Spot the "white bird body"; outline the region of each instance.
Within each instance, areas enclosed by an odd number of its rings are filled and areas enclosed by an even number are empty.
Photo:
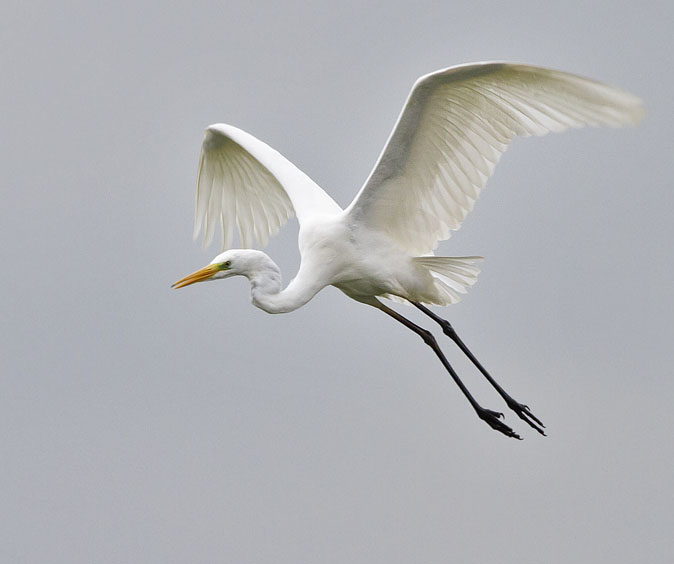
[[[323,288],[332,285],[357,301],[374,306],[374,296],[383,296],[410,301],[446,305],[449,298],[423,261],[448,261],[466,269],[464,276],[467,286],[476,280],[478,269],[474,266],[482,257],[421,257],[421,262],[402,250],[382,233],[351,225],[348,214],[342,210],[339,214],[315,216],[303,224],[297,237],[301,260],[300,269],[284,290],[274,284],[265,284],[262,279],[267,272],[276,280],[276,272],[280,270],[270,257],[260,251],[237,249],[226,251],[214,258],[211,264],[219,264],[229,260],[240,263],[248,254],[251,258],[241,272],[251,280],[251,298],[254,305],[269,313],[288,313],[306,304]]]
[[[619,126],[638,123],[644,112],[638,97],[589,79],[528,65],[501,63],[477,63],[449,68],[421,77],[414,86],[375,167],[350,205],[343,211],[327,193],[278,152],[251,135],[231,125],[217,124],[207,127],[200,158],[195,207],[195,238],[203,228],[205,246],[212,241],[216,223],[221,225],[223,250],[208,266],[174,283],[175,287],[242,274],[250,280],[252,304],[270,313],[287,313],[304,305],[322,288],[331,285],[358,301],[378,308],[420,335],[433,349],[483,420],[508,436],[519,437],[498,419],[498,414],[480,407],[467,391],[428,332],[381,303],[380,297],[412,304],[439,323],[523,420],[542,433],[542,424],[530,411],[507,395],[465,347],[449,324],[421,304],[450,305],[476,281],[481,257],[435,257],[432,250],[460,226],[510,141],[517,136],[539,135],[586,125]],[[230,249],[236,228],[243,246],[264,245],[294,213],[300,224],[298,243],[301,261],[296,277],[282,290],[280,269],[267,255],[255,249]]]
[[[330,285],[334,285],[349,295],[358,296],[374,296],[390,293],[396,290],[402,291],[403,286],[398,279],[409,272],[412,258],[398,248],[386,237],[381,234],[349,223],[349,215],[343,212],[330,216],[322,216],[302,226],[298,239],[301,257],[301,263],[297,278],[320,280],[323,287]],[[376,254],[386,260],[373,260],[373,249],[384,252]]]

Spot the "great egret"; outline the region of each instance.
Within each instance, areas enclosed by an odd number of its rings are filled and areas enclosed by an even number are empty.
[[[516,401],[500,387],[460,339],[450,324],[422,304],[451,305],[477,280],[479,257],[433,257],[438,242],[449,238],[451,231],[459,228],[510,141],[517,136],[539,135],[587,125],[619,126],[637,123],[644,113],[639,99],[621,90],[582,77],[529,65],[495,62],[459,65],[420,77],[414,85],[393,130],[368,179],[349,206],[344,210],[304,173],[267,144],[231,125],[217,124],[207,127],[200,155],[195,207],[195,239],[203,228],[203,246],[211,243],[216,223],[221,223],[223,251],[207,266],[174,283],[175,289],[197,282],[241,275],[250,280],[252,304],[269,313],[287,313],[304,305],[323,288],[331,284],[356,301],[378,308],[419,335],[438,357],[482,420],[505,436],[521,438],[502,421],[503,414],[482,407],[469,392],[447,360],[433,335],[381,302],[382,297],[412,304],[441,326],[443,333],[452,339],[521,419],[542,434],[544,426],[527,406]],[[280,270],[270,257],[257,249],[230,249],[236,225],[242,246],[264,245],[294,213],[298,217],[301,264],[296,277],[282,290]]]

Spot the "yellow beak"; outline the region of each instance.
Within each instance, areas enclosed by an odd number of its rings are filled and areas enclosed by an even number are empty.
[[[220,270],[219,265],[216,264],[212,264],[198,270],[175,282],[172,286],[175,290],[194,283],[203,281],[208,279]]]

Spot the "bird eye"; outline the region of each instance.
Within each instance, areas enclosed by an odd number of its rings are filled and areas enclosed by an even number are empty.
[[[221,264],[221,268],[226,269],[230,268],[231,264],[231,260],[230,262],[229,260]]]

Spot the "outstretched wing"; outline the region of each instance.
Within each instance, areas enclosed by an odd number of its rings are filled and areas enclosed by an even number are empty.
[[[316,184],[305,174],[279,153],[253,136],[231,125],[217,124],[207,127],[201,150],[195,202],[195,223],[194,236],[196,240],[203,226],[203,247],[208,246],[213,239],[216,224],[220,224],[222,232],[222,250],[230,248],[234,239],[234,230],[236,226],[243,247],[252,247],[256,241],[261,246],[266,245],[270,236],[274,236],[294,213],[300,222],[313,214],[331,214],[340,212],[341,208]]]
[[[415,84],[392,132],[373,170],[348,210],[353,220],[386,233],[411,254],[425,254],[434,249],[439,241],[449,238],[451,230],[456,230],[472,207],[503,152],[515,136],[539,135],[587,125],[621,126],[638,122],[644,112],[639,99],[623,91],[592,80],[561,72],[527,65],[502,63],[479,63],[457,66],[421,77]]]

